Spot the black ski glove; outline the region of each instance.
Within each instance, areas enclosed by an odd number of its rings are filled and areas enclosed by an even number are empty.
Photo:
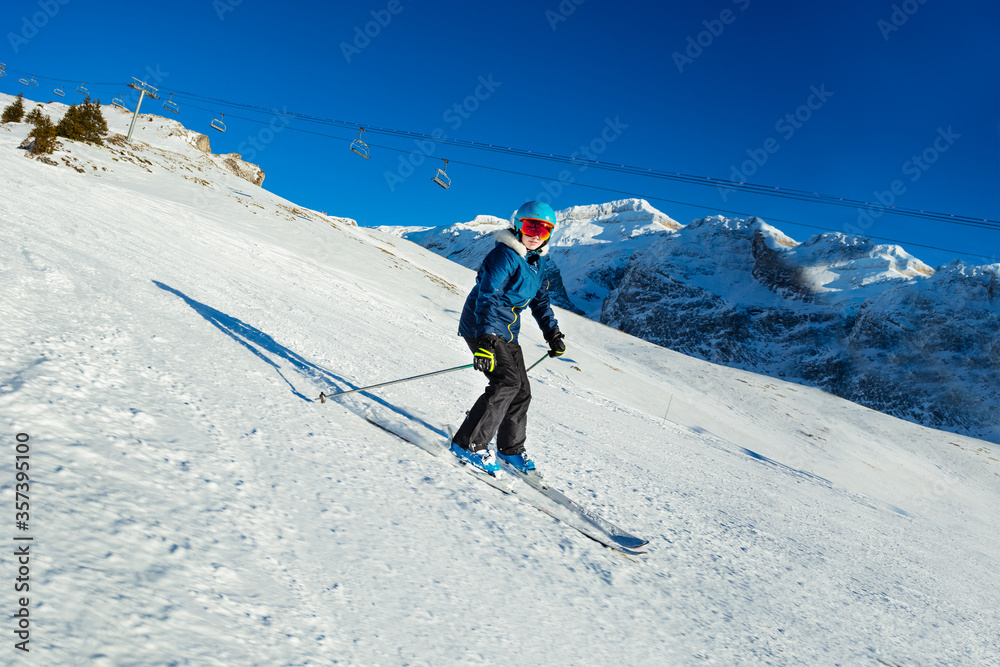
[[[562,355],[567,350],[564,341],[564,335],[557,329],[547,332],[544,336],[549,345],[550,349],[548,353],[550,357],[554,357]]]
[[[499,338],[494,334],[486,334],[477,338],[476,343],[477,349],[474,353],[474,368],[479,371],[491,373],[496,369],[496,357],[495,355],[496,345]]]

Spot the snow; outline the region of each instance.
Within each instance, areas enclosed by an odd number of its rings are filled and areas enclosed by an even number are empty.
[[[829,233],[815,236],[797,247],[791,255],[791,261],[807,268],[806,273],[811,277],[813,290],[828,296],[856,299],[871,295],[863,288],[890,283],[899,283],[932,276],[935,270],[896,245],[864,243],[862,239],[837,233]]]
[[[469,354],[454,330],[474,273],[407,241],[310,212],[228,173],[157,119],[136,127],[134,148],[95,148],[66,141],[55,166],[28,159],[16,148],[29,130],[24,124],[0,126],[0,414],[6,453],[0,461],[0,498],[13,514],[15,433],[31,437],[31,654],[15,650],[8,616],[6,664],[281,665],[628,664],[992,664],[1000,656],[997,508],[1000,448],[992,443],[916,426],[811,389],[689,358],[560,310],[569,352],[534,369],[528,447],[550,482],[583,505],[652,542],[641,562],[626,559],[364,421],[365,411],[383,409],[440,429],[456,424],[484,384],[472,370],[319,403],[317,395],[466,364]],[[544,354],[541,335],[528,324],[523,341],[529,360]],[[128,116],[105,110],[113,132],[126,131]],[[0,566],[12,578],[11,541]],[[16,598],[9,578],[4,607],[13,611]]]

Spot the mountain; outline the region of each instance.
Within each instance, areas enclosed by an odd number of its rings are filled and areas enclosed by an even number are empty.
[[[706,360],[811,385],[879,411],[926,425],[1000,442],[1000,397],[994,388],[1000,385],[1000,264],[973,268],[957,262],[936,271],[896,245],[876,244],[862,237],[835,233],[818,234],[800,243],[758,218],[707,217],[682,226],[641,200],[624,200],[598,206],[573,207],[556,213],[560,224],[550,242],[550,255],[566,289],[558,301],[604,324],[643,339]],[[492,244],[489,232],[508,224],[493,218],[435,228],[399,228],[395,233],[474,269]]]
[[[708,218],[694,223],[632,257],[619,287],[605,299],[601,322],[644,339],[713,361],[807,383],[876,410],[927,425],[1000,441],[1000,395],[993,389],[1000,385],[1000,290],[996,287],[1000,266],[968,267],[956,262],[936,272],[897,246],[878,245],[862,238],[833,233],[814,236],[800,245],[759,219]]]
[[[807,387],[685,356],[562,310],[557,314],[571,344],[569,355],[534,368],[528,446],[550,484],[587,508],[651,540],[648,557],[633,562],[367,422],[368,414],[389,415],[442,439],[485,386],[484,378],[468,369],[319,403],[316,396],[470,363],[468,351],[454,331],[475,273],[406,240],[313,211],[249,183],[174,135],[177,122],[156,117],[137,127],[132,145],[101,148],[66,141],[47,163],[25,157],[26,124],[0,125],[0,463],[0,496],[8,510],[7,547],[0,556],[9,588],[4,665],[178,665],[759,664],[991,664],[1000,649],[1000,582],[997,577],[1000,448],[991,443],[902,421]],[[529,325],[522,330],[527,358],[545,355],[540,333]],[[113,133],[127,131],[128,117],[104,107]],[[16,521],[14,502],[29,503]]]

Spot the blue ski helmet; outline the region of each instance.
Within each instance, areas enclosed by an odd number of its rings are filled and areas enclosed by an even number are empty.
[[[555,214],[551,206],[543,202],[535,201],[529,201],[521,206],[513,215],[511,221],[512,226],[520,233],[522,230],[522,221],[526,219],[537,220],[555,227],[556,223],[556,219]]]

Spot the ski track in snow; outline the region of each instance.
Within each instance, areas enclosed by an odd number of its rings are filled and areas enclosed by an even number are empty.
[[[560,311],[570,358],[547,361],[534,370],[529,446],[549,482],[587,508],[651,541],[647,557],[631,561],[364,421],[372,405],[438,429],[456,425],[484,384],[479,375],[461,372],[319,404],[319,394],[469,363],[454,328],[473,273],[388,235],[281,212],[282,199],[205,166],[211,190],[157,165],[152,172],[109,159],[108,150],[70,145],[74,157],[109,169],[96,175],[29,161],[15,148],[27,130],[18,124],[0,131],[0,351],[0,420],[8,443],[20,430],[32,435],[32,655],[5,646],[3,660],[22,664],[317,664],[879,664],[991,664],[1000,656],[996,446],[895,420],[824,394],[677,355]],[[0,459],[0,498],[14,504],[12,455]],[[527,331],[526,357],[541,356],[541,335]],[[152,144],[163,140],[150,122],[137,135]],[[128,120],[107,111],[113,132]],[[2,571],[11,573],[10,549],[3,549]],[[262,208],[247,207],[237,189]]]

